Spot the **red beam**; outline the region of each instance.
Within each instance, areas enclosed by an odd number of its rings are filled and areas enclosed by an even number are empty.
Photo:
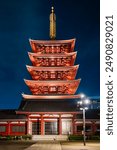
[[[24,111],[26,112],[20,111],[16,111],[16,114],[31,114],[29,115],[34,114],[82,114],[82,113],[77,111],[75,112],[28,112]]]

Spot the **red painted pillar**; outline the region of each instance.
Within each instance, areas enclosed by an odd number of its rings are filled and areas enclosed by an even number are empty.
[[[95,133],[97,129],[96,122],[94,124],[94,131]]]
[[[44,135],[44,124],[43,115],[41,115],[41,135]]]
[[[72,123],[72,131],[74,135],[76,131],[74,130],[76,129],[75,124],[75,119],[73,114]]]
[[[59,115],[59,124],[58,122],[59,128],[59,135],[62,135],[62,122],[61,115]]]
[[[10,135],[11,133],[11,132],[10,129],[11,131],[10,124],[12,122],[8,122],[8,124],[7,135]]]
[[[25,133],[30,134],[29,129],[30,131],[29,126],[29,116],[27,116],[27,132]]]
[[[96,130],[96,126],[95,122],[92,122],[92,134],[95,134]]]

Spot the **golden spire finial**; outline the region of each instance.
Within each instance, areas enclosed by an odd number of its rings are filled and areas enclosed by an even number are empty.
[[[54,12],[54,7],[51,7],[50,21],[50,39],[53,40],[56,38],[56,16]]]

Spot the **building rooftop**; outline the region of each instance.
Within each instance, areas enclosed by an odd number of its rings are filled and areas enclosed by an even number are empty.
[[[49,112],[76,112],[78,111],[77,104],[77,100],[66,99],[61,101],[62,100],[56,99],[51,99],[53,100],[49,99],[50,100],[46,99],[46,100],[41,99],[39,100],[22,100],[22,101],[18,110],[18,111],[27,112],[46,112],[44,113]]]
[[[16,119],[16,120],[20,119],[18,120],[25,120],[26,118],[26,116],[21,114],[16,114],[16,110],[14,109],[2,109],[4,110],[0,110],[0,119],[3,120],[7,119],[8,120]]]
[[[16,114],[16,112],[17,110],[11,109],[10,110],[4,109],[5,110],[0,110],[0,120],[8,120],[6,121],[11,120],[18,120],[16,121],[21,120],[26,120],[26,115],[20,114]],[[86,119],[100,119],[100,110],[98,109],[94,109],[92,110],[87,110],[86,113]],[[77,117],[78,119],[82,119],[83,118],[82,113],[82,112],[78,114]],[[21,109],[18,110],[19,111],[21,111]]]
[[[23,112],[31,113],[29,112],[34,113],[38,113],[36,112],[45,113],[63,113],[61,112],[66,113],[78,113],[82,114],[82,112],[83,111],[79,111],[79,107],[78,109],[77,104],[78,99],[66,99],[62,100],[58,99],[47,99],[43,100],[43,99],[38,100],[34,99],[31,99],[27,101],[28,100],[23,99],[17,111],[18,112],[20,112],[25,113]],[[90,109],[86,111],[86,118],[91,119],[93,118],[98,119],[100,118],[99,114],[99,112],[100,114],[99,109]],[[80,116],[79,117],[80,120],[82,117],[82,115]]]

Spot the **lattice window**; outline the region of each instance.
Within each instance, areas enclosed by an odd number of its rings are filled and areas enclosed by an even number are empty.
[[[59,53],[61,53],[60,47],[58,45],[56,48],[56,52]]]
[[[62,86],[59,86],[58,88],[58,92],[62,92],[63,89]]]
[[[56,90],[56,86],[52,86],[51,88],[50,86],[50,92],[56,92],[57,88]]]
[[[47,92],[48,90],[48,86],[44,86],[43,90],[45,91],[43,92]]]
[[[55,79],[56,77],[56,73],[55,72],[51,72],[50,77],[51,79]]]
[[[60,66],[61,64],[61,59],[59,58],[57,58],[57,66]]]
[[[72,121],[71,120],[63,119],[62,120],[62,134],[66,134],[64,135],[68,134],[67,135],[71,133],[72,131]]]
[[[50,63],[51,66],[55,66],[56,64],[56,59],[54,58],[50,58],[49,62],[50,60],[49,64]]]
[[[12,128],[12,132],[25,132],[25,126],[13,125]]]
[[[77,132],[79,132],[83,131],[83,124],[81,124],[77,126]]]
[[[32,122],[32,134],[35,135],[39,135],[41,132],[40,126],[40,122]]]
[[[45,122],[45,135],[54,135],[58,134],[58,126],[57,122]]]
[[[61,72],[59,70],[57,74],[58,79],[61,79]]]
[[[86,132],[88,132],[92,131],[91,125],[87,125],[86,123]]]
[[[49,53],[50,52],[50,48],[47,46],[45,47],[46,53]]]
[[[6,126],[2,126],[4,125],[0,126],[0,132],[6,132]]]
[[[44,73],[45,73],[45,77],[43,78],[48,79],[49,78],[49,74],[46,70]]]

